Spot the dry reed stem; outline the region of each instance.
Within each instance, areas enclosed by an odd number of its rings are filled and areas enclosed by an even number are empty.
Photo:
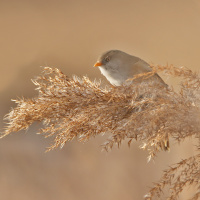
[[[28,128],[35,121],[43,122],[44,127],[38,132],[46,137],[54,137],[54,144],[47,150],[51,150],[58,147],[63,147],[66,142],[78,138],[82,143],[93,137],[100,134],[110,133],[113,135],[102,145],[105,150],[111,149],[114,144],[120,145],[123,140],[128,139],[128,145],[130,145],[132,140],[138,140],[143,142],[142,148],[148,150],[149,154],[149,160],[162,150],[170,138],[180,142],[189,137],[199,138],[200,130],[200,79],[199,75],[186,68],[179,68],[171,66],[160,66],[154,67],[152,72],[134,77],[134,84],[128,86],[114,87],[102,87],[100,82],[92,82],[86,77],[80,78],[76,77],[70,78],[65,75],[58,69],[53,69],[45,66],[43,73],[39,76],[33,82],[37,87],[39,93],[38,97],[31,99],[21,99],[15,100],[17,107],[7,114],[5,119],[8,120],[8,124],[2,136],[3,137],[13,132]],[[198,142],[197,155],[180,162],[176,166],[165,171],[159,183],[156,184],[145,197],[147,199],[159,199],[162,194],[162,190],[166,185],[172,189],[168,199],[177,199],[178,195],[186,185],[197,185],[197,192],[192,199],[198,199],[200,186],[199,179],[199,173],[200,169],[199,162],[200,152],[199,154],[200,144]],[[150,77],[160,71],[169,76],[181,77],[182,79],[180,92],[175,92],[174,90],[154,82]]]

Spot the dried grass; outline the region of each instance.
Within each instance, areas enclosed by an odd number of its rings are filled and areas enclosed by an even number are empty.
[[[113,135],[102,145],[103,149],[108,150],[112,148],[114,144],[120,145],[123,140],[128,139],[128,145],[130,145],[132,140],[138,140],[143,142],[142,148],[149,151],[149,160],[166,147],[170,138],[175,140],[181,142],[188,137],[193,137],[198,140],[197,151],[196,155],[180,162],[166,170],[160,180],[150,191],[144,198],[149,200],[161,198],[163,189],[167,186],[171,189],[169,193],[169,199],[177,199],[181,191],[187,186],[193,185],[198,189],[191,200],[197,200],[200,196],[200,128],[200,79],[199,75],[185,68],[178,68],[171,66],[156,66],[151,73],[139,75],[134,78],[135,83],[129,86],[113,87],[103,87],[100,82],[92,82],[86,77],[80,78],[76,77],[70,78],[65,75],[59,70],[45,67],[43,73],[33,82],[37,87],[39,93],[38,97],[31,99],[21,99],[15,100],[17,107],[13,109],[6,117],[8,124],[2,137],[14,132],[27,128],[35,121],[43,122],[44,127],[38,132],[46,137],[54,137],[54,144],[47,149],[51,150],[58,147],[63,147],[66,142],[78,138],[79,142],[84,142],[96,135],[110,133]],[[181,77],[180,92],[175,92],[173,89],[154,82],[150,78],[154,73],[160,71],[169,76]]]

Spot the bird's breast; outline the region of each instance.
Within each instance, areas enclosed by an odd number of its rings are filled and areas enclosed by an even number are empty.
[[[116,86],[121,86],[125,80],[124,79],[120,74],[114,71],[110,71],[106,69],[103,67],[99,67],[100,70],[102,75],[104,75],[109,82],[113,85]]]

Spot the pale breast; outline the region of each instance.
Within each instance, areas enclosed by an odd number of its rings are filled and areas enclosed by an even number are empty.
[[[100,70],[102,75],[104,75],[106,78],[112,85],[117,86],[121,86],[123,84],[124,80],[123,81],[121,75],[117,74],[119,73],[112,73],[112,75],[109,71],[102,67],[99,67]]]

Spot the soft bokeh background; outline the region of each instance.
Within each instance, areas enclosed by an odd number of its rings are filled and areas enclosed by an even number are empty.
[[[0,72],[1,76],[0,93],[0,119],[1,131],[3,127],[3,117],[14,104],[11,100],[20,97],[32,97],[37,95],[33,85],[30,80],[39,74],[41,70],[40,66],[51,66],[59,68],[66,74],[70,75],[75,74],[79,76],[87,75],[92,79],[101,77],[100,72],[92,67],[99,55],[104,51],[111,49],[119,49],[140,57],[149,62],[157,64],[173,64],[177,66],[185,66],[194,70],[199,70],[200,34],[200,0],[164,0],[103,0],[99,1],[85,0],[25,0],[0,0]],[[169,164],[174,163],[194,153],[193,141],[189,140],[177,147],[172,145],[170,153],[160,153],[155,162],[146,163],[147,153],[138,149],[140,143],[134,143],[129,150],[126,144],[122,145],[121,149],[114,148],[110,153],[102,153],[99,146],[105,139],[100,136],[84,144],[80,144],[76,141],[69,143],[62,149],[44,153],[45,149],[52,141],[35,134],[40,125],[35,125],[26,132],[14,133],[0,141],[0,199],[9,200],[34,200],[52,200],[56,199],[85,200],[119,200],[123,199],[130,200],[141,200],[151,184],[158,180],[162,172]],[[192,196],[192,190],[188,190],[180,197],[184,200]],[[174,84],[173,79],[167,79],[168,84]]]

